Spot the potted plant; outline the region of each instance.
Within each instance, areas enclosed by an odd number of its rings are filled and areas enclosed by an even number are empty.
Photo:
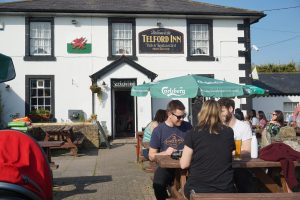
[[[98,95],[101,91],[101,86],[100,88],[97,84],[92,84],[90,87],[90,91],[91,89],[92,93],[97,93]]]
[[[49,122],[52,117],[52,115],[50,111],[45,109],[39,108],[40,109],[33,110],[29,113],[28,117],[30,118],[32,122]]]

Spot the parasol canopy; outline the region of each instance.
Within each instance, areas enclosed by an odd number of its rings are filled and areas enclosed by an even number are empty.
[[[261,95],[265,93],[264,89],[251,85],[241,85],[229,82],[206,77],[198,75],[188,75],[167,79],[161,80],[156,82],[152,82],[146,83],[132,87],[131,92],[131,96],[145,96],[149,93],[154,98],[193,98],[198,96],[219,98],[224,97],[245,97],[257,94]]]

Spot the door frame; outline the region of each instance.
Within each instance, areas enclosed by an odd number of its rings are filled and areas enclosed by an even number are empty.
[[[115,139],[116,135],[115,118],[115,91],[125,91],[129,89],[130,92],[132,86],[138,84],[137,83],[137,78],[112,78],[110,79],[111,91],[111,123],[112,139]],[[134,120],[135,132],[136,132],[138,126],[137,119],[137,101],[135,96],[133,100],[134,106],[134,113],[133,111],[134,116]],[[123,87],[115,87],[114,85],[114,81],[126,81],[131,82],[134,84],[131,86]]]

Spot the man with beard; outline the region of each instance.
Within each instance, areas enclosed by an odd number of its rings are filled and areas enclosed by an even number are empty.
[[[186,115],[185,112],[185,108],[182,102],[178,100],[173,100],[168,103],[167,110],[167,118],[164,122],[159,124],[153,131],[150,142],[149,154],[149,158],[151,161],[155,160],[155,155],[171,155],[174,151],[178,150],[182,150],[184,146],[184,139],[187,131],[191,129],[192,127],[190,123],[183,121]],[[168,199],[167,186],[171,184],[174,179],[175,175],[175,169],[163,168],[158,167],[154,173],[153,186],[155,195],[157,200],[163,200]]]
[[[251,145],[252,131],[250,126],[244,122],[237,119],[236,119],[234,115],[235,103],[232,99],[226,98],[221,98],[218,102],[221,108],[221,115],[220,113],[221,120],[224,124],[232,128],[234,132],[234,138],[240,138],[242,141],[241,149],[241,153],[242,155],[246,155],[250,157],[251,151]],[[255,179],[250,171],[246,169],[240,169],[238,168],[234,170],[234,180],[237,191],[241,193],[252,193],[259,192],[259,188],[257,188]]]
[[[232,128],[234,132],[234,138],[242,138],[241,154],[249,154],[250,156],[251,150],[251,145],[252,131],[249,125],[244,122],[237,119],[234,115],[235,103],[232,99],[226,98],[221,98],[218,102],[221,108],[221,119],[224,124]]]

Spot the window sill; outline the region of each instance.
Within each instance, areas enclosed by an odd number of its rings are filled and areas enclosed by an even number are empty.
[[[56,61],[56,57],[54,56],[25,56],[23,57],[24,61]]]
[[[215,57],[211,56],[189,56],[185,59],[188,61],[216,61],[217,59]]]
[[[108,56],[107,59],[108,61],[120,59],[119,58],[123,56],[110,55],[112,56]],[[126,57],[132,60],[137,60],[139,59],[135,56],[130,55],[132,56],[126,56],[125,54]]]

